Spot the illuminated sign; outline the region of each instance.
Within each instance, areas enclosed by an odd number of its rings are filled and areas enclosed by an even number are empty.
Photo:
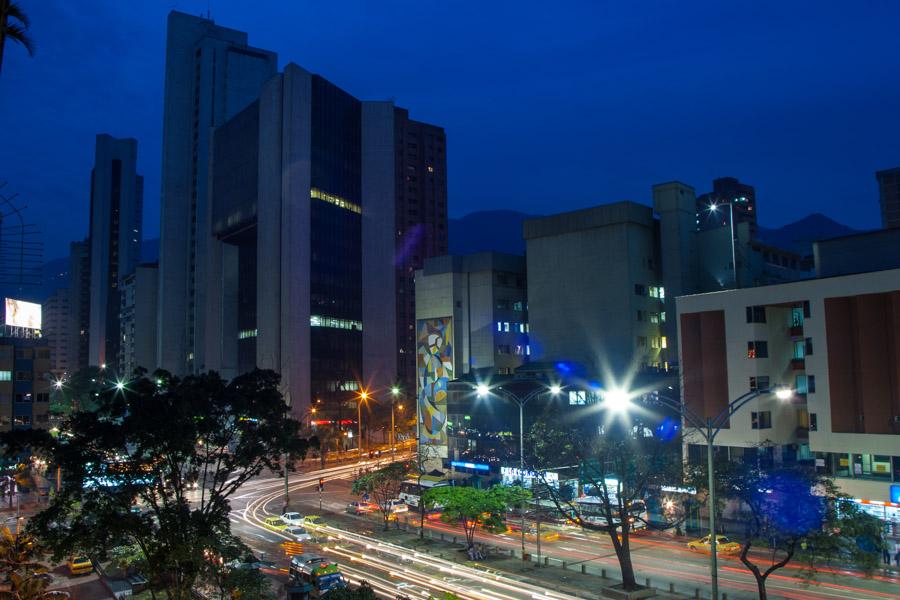
[[[546,472],[540,473],[528,470],[522,470],[512,467],[501,467],[502,484],[507,485],[513,485],[519,483],[526,488],[531,488],[535,479],[542,479],[547,484],[555,488],[559,488],[559,478],[557,473],[553,472]]]
[[[451,461],[451,466],[457,468],[463,468],[482,471],[489,471],[490,469],[489,465],[485,464],[477,463],[466,462],[456,461]]]
[[[891,503],[900,504],[900,485],[891,485],[890,489],[890,493]]]
[[[34,303],[8,298],[5,298],[5,324],[9,326],[19,327],[31,329],[41,329],[41,305]]]
[[[662,485],[660,488],[662,492],[673,493],[696,494],[696,489],[692,487],[685,487],[673,486]]]

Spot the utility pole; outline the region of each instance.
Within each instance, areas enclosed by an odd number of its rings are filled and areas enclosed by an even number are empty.
[[[288,512],[289,500],[289,486],[288,463],[288,454],[284,452],[283,456],[284,466],[284,501],[283,514]]]

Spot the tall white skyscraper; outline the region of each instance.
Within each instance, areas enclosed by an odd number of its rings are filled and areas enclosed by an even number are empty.
[[[120,291],[122,280],[133,272],[139,260],[142,232],[143,179],[136,171],[137,141],[131,138],[119,139],[106,134],[96,136],[95,162],[91,179],[90,255],[90,291],[88,364],[116,366],[120,341],[119,324]]]
[[[158,366],[178,374],[205,370],[204,347],[205,316],[203,311],[205,290],[203,273],[207,263],[210,223],[208,208],[208,168],[211,131],[238,113],[259,97],[262,83],[277,72],[277,57],[275,53],[247,46],[247,33],[218,26],[213,21],[173,11],[168,18],[164,103],[163,146],[161,185],[161,217],[157,353]]]

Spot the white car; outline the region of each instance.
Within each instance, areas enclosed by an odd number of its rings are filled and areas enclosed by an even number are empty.
[[[303,517],[300,513],[294,512],[288,512],[281,515],[281,519],[284,524],[291,526],[298,526],[303,524]]]
[[[391,513],[404,513],[409,511],[409,507],[403,500],[397,499],[393,499],[390,501],[391,509]]]
[[[313,536],[305,529],[299,526],[290,526],[281,531],[283,533],[292,537],[298,542],[314,542],[315,540]]]

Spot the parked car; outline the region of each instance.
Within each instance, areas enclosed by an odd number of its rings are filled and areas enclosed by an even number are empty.
[[[88,574],[93,572],[94,568],[90,558],[81,555],[71,557],[68,562],[67,565],[70,575],[74,576]]]
[[[301,525],[303,521],[303,517],[300,513],[296,512],[287,512],[282,514],[280,518],[287,525],[297,526]]]
[[[717,554],[738,554],[741,550],[741,544],[730,540],[729,538],[723,535],[716,535],[716,548]],[[700,539],[689,542],[687,546],[690,550],[697,551],[711,552],[710,536],[708,535]]]

